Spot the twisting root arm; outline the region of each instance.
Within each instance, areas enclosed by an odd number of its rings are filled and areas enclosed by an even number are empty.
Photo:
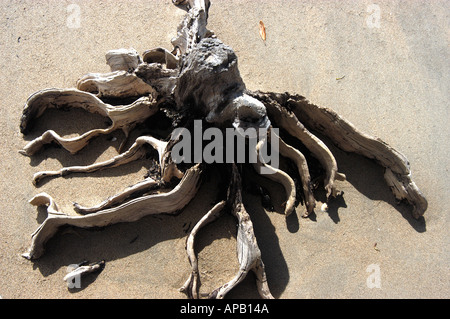
[[[231,206],[232,213],[238,221],[237,246],[238,259],[240,267],[235,277],[227,283],[214,290],[209,297],[212,298],[223,299],[227,293],[231,290],[244,279],[250,270],[254,271],[256,276],[258,291],[262,298],[269,299],[273,299],[268,286],[263,263],[261,257],[261,253],[257,243],[250,217],[244,206],[242,198],[242,192],[241,177],[238,169],[236,165],[232,163],[231,181],[228,193],[228,199]]]
[[[398,200],[407,200],[413,207],[413,217],[418,218],[423,215],[428,206],[427,201],[425,197],[412,180],[410,166],[408,161],[404,155],[380,139],[371,136],[360,131],[352,124],[343,118],[334,111],[328,108],[320,107],[310,103],[303,97],[299,95],[252,92],[253,96],[263,101],[268,109],[268,112],[278,116],[278,118],[283,119],[279,111],[284,109],[285,117],[296,117],[311,129],[322,134],[328,138],[337,146],[345,151],[359,154],[376,161],[386,169],[385,174],[385,180]],[[336,178],[338,179],[345,178],[337,173]]]
[[[57,171],[45,171],[34,174],[33,182],[36,186],[42,179],[50,177],[65,176],[71,173],[85,173],[94,172],[103,169],[117,167],[142,158],[146,153],[143,147],[145,144],[149,144],[159,152],[159,161],[161,168],[161,174],[165,181],[170,181],[173,176],[181,178],[183,174],[177,168],[171,168],[167,170],[164,160],[167,149],[168,143],[161,141],[149,136],[142,136],[136,139],[135,143],[131,146],[129,150],[109,160],[87,166],[79,166],[65,167]],[[168,165],[176,165],[173,163],[168,163]]]
[[[278,136],[279,142],[279,150],[281,155],[293,161],[297,168],[301,180],[305,201],[306,211],[302,217],[306,217],[312,213],[316,205],[311,183],[311,179],[309,171],[308,164],[304,155],[298,150],[291,146],[287,144]],[[275,132],[271,130],[271,134],[275,134]]]
[[[97,205],[90,207],[84,207],[78,204],[79,203],[74,203],[74,209],[77,213],[82,214],[87,214],[96,212],[103,209],[109,208],[122,203],[126,200],[143,194],[154,189],[155,188],[160,186],[160,183],[156,181],[149,177],[134,185],[127,188],[121,192],[110,197],[105,200],[101,203]]]
[[[334,183],[336,179],[340,177],[338,173],[337,163],[333,155],[326,145],[306,128],[297,118],[292,112],[288,112],[280,105],[275,101],[271,101],[271,103],[265,103],[269,116],[274,123],[286,130],[291,135],[301,141],[320,162],[326,171],[324,183],[328,198],[336,196],[337,191]]]
[[[32,236],[32,243],[28,252],[22,255],[28,259],[38,258],[44,251],[44,245],[57,231],[59,227],[66,225],[84,228],[97,227],[101,227],[121,222],[130,222],[138,220],[146,215],[165,213],[174,213],[184,208],[196,194],[200,184],[200,176],[201,174],[200,163],[186,171],[183,178],[175,188],[167,193],[143,196],[124,203],[116,207],[99,211],[88,215],[78,216],[68,215],[60,211],[52,197],[44,193],[35,196],[30,202],[32,205],[39,206],[47,205],[48,216]]]
[[[127,136],[130,129],[146,120],[149,117],[157,112],[158,106],[156,102],[148,97],[142,97],[129,105],[115,106],[105,103],[94,95],[90,93],[81,91],[74,89],[48,89],[37,92],[29,98],[24,108],[20,126],[21,132],[25,134],[30,130],[34,120],[38,118],[49,108],[62,108],[68,105],[72,107],[82,108],[91,113],[97,113],[109,118],[113,124],[109,128],[105,129],[95,129],[74,138],[64,138],[51,130],[47,131],[34,140],[28,143],[20,153],[29,156],[33,155],[42,148],[43,145],[55,142],[73,154],[76,153],[86,146],[93,137],[103,134],[108,134],[118,129],[122,129]]]
[[[192,268],[192,271],[189,277],[185,283],[180,289],[180,291],[186,293],[189,298],[198,299],[199,297],[198,292],[200,276],[199,277],[198,262],[194,248],[195,241],[195,237],[200,229],[210,223],[214,221],[221,216],[226,203],[225,201],[221,201],[212,208],[194,227],[188,237],[186,247],[188,258]]]
[[[179,291],[185,292],[190,298],[199,298],[198,292],[199,278],[198,264],[194,249],[194,243],[195,237],[201,228],[219,218],[222,214],[226,204],[238,221],[237,244],[237,253],[240,266],[238,272],[235,277],[225,284],[216,289],[209,294],[209,298],[222,299],[237,285],[246,277],[249,271],[255,272],[258,291],[261,296],[266,299],[272,299],[265,272],[264,265],[261,258],[261,253],[257,243],[250,217],[244,206],[242,198],[242,186],[241,177],[237,166],[232,164],[231,181],[227,194],[227,201],[222,201],[217,204],[198,222],[189,235],[186,248],[192,271],[188,279]]]
[[[282,185],[283,186],[288,197],[285,203],[285,215],[287,216],[291,214],[295,208],[296,194],[296,188],[295,183],[291,177],[285,172],[277,168],[272,167],[268,164],[261,161],[259,156],[257,156],[257,162],[253,164],[256,171],[263,176],[267,177],[269,179]],[[258,155],[261,148],[267,143],[267,139],[263,138],[257,145],[256,150]]]

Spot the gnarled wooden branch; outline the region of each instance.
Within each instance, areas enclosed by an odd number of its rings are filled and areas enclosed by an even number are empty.
[[[261,161],[258,155],[257,162],[253,164],[256,171],[261,174],[275,182],[279,183],[283,186],[288,197],[285,203],[285,215],[288,216],[293,212],[296,199],[296,187],[294,182],[292,178],[285,172],[268,164]],[[264,137],[257,145],[256,150],[258,154],[260,150],[267,141]],[[267,170],[272,172],[265,174],[260,170],[263,168]]]
[[[139,197],[126,202],[116,207],[98,211],[94,213],[86,215],[69,215],[62,212],[51,196],[45,193],[37,194],[30,202],[33,206],[48,206],[47,210],[48,216],[45,220],[32,235],[32,242],[28,252],[21,255],[28,259],[32,259],[40,257],[43,253],[45,244],[57,231],[62,226],[69,225],[83,228],[102,227],[112,224],[122,222],[130,222],[138,220],[146,215],[165,213],[174,213],[179,211],[185,207],[196,194],[200,184],[201,169],[199,163],[186,172],[179,184],[170,192]]]
[[[228,199],[231,206],[232,213],[238,221],[237,244],[237,253],[240,266],[237,275],[227,283],[214,290],[209,296],[211,298],[223,299],[227,293],[242,281],[247,275],[249,271],[253,271],[256,276],[258,291],[261,297],[267,299],[274,299],[268,286],[264,265],[261,258],[261,253],[257,243],[250,217],[244,206],[242,198],[242,185],[240,173],[236,165],[232,163],[231,181],[228,193]]]
[[[21,132],[25,134],[29,131],[32,123],[44,113],[47,108],[61,108],[70,105],[70,107],[81,108],[91,113],[96,113],[104,116],[110,119],[112,123],[111,126],[105,129],[95,129],[87,132],[77,137],[69,138],[64,138],[52,130],[48,130],[39,137],[28,143],[20,152],[24,155],[31,156],[41,149],[43,145],[55,142],[73,154],[76,153],[86,146],[93,137],[103,134],[108,134],[118,129],[122,129],[127,136],[129,131],[138,124],[143,122],[149,117],[157,112],[158,108],[157,102],[148,97],[142,97],[131,104],[115,106],[105,103],[93,94],[75,89],[48,89],[37,92],[29,98],[24,108],[20,126]]]
[[[206,214],[200,220],[194,227],[188,237],[186,245],[186,249],[189,261],[192,267],[192,271],[189,277],[185,283],[180,289],[180,291],[186,293],[189,298],[198,299],[199,297],[198,293],[200,276],[199,274],[198,263],[194,247],[195,241],[195,237],[198,233],[201,228],[214,221],[222,215],[226,202],[222,201],[217,204]]]
[[[275,122],[280,121],[282,127],[291,132],[290,128],[296,125],[285,126],[281,123],[289,121],[295,124],[294,118],[298,118],[301,122],[306,124],[310,129],[318,132],[329,138],[338,147],[345,151],[359,154],[374,160],[386,169],[385,178],[389,186],[397,199],[401,200],[406,199],[413,207],[413,215],[416,219],[423,215],[427,208],[428,204],[424,196],[412,180],[411,175],[410,164],[404,155],[380,139],[361,132],[348,121],[343,118],[331,109],[317,106],[308,102],[304,97],[298,95],[253,92],[252,95],[264,102],[268,110],[269,114],[273,114],[273,118]],[[329,159],[329,167],[334,167],[334,160]],[[338,179],[341,175],[335,175]],[[328,176],[332,175],[331,171]]]

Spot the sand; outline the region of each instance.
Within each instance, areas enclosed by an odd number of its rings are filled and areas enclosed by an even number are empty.
[[[247,196],[246,202],[252,217],[273,295],[277,298],[444,298],[450,297],[448,191],[449,148],[449,7],[447,1],[378,1],[375,6],[369,1],[216,1],[211,6],[209,27],[238,54],[241,74],[249,89],[302,94],[317,105],[331,107],[361,130],[382,139],[406,155],[411,164],[413,178],[430,203],[423,219],[413,220],[408,205],[398,205],[384,182],[381,168],[369,160],[333,148],[340,171],[347,175],[348,181],[337,184],[344,196],[330,204],[329,212],[316,211],[311,218],[302,219],[303,205],[287,219],[280,212],[285,195],[281,187],[262,180],[271,193],[277,212],[264,212],[257,197]],[[50,112],[26,138],[18,130],[23,104],[32,93],[48,87],[73,87],[78,78],[89,72],[107,72],[104,55],[110,49],[134,47],[140,53],[155,47],[171,48],[170,42],[184,13],[168,0],[104,1],[97,0],[71,1],[3,0],[0,4],[1,105],[0,128],[1,165],[0,242],[0,297],[5,298],[185,298],[177,289],[185,282],[190,270],[185,253],[186,230],[192,227],[214,203],[216,179],[206,181],[199,194],[180,215],[148,217],[136,222],[92,230],[67,228],[47,243],[46,255],[32,263],[19,255],[28,249],[31,234],[45,217],[45,211],[31,206],[27,201],[40,191],[50,193],[65,212],[73,213],[72,201],[90,206],[142,179],[150,164],[142,161],[114,170],[50,180],[37,188],[30,183],[34,172],[70,165],[84,165],[114,157],[123,136],[120,132],[97,139],[74,157],[58,148],[48,148],[30,159],[17,153],[30,139],[50,128],[68,135],[105,125],[100,118],[79,112]],[[232,217],[225,216],[201,232],[197,247],[202,278],[201,292],[208,292],[233,277],[237,266],[235,247],[236,224]],[[106,267],[99,275],[85,278],[80,289],[69,290],[63,281],[68,265],[84,261],[106,260]],[[230,294],[229,298],[258,298],[253,276],[249,277]],[[267,40],[261,41],[258,28],[260,19],[266,24]],[[81,117],[80,124],[69,123]]]

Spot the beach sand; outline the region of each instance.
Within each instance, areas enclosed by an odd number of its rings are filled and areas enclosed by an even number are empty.
[[[241,75],[250,90],[298,93],[317,105],[332,108],[362,131],[380,138],[404,154],[410,160],[413,179],[427,198],[430,206],[422,219],[414,220],[409,205],[398,204],[383,179],[383,169],[370,160],[330,147],[337,159],[339,171],[347,175],[347,181],[337,183],[344,195],[330,203],[328,212],[320,212],[320,202],[311,218],[303,219],[304,205],[286,219],[281,212],[285,194],[282,187],[259,177],[271,194],[277,212],[264,212],[257,196],[249,195],[245,200],[253,221],[272,294],[278,298],[448,298],[450,294],[449,221],[446,203],[449,198],[449,84],[449,7],[447,1],[378,1],[375,6],[369,1],[259,1],[217,0],[212,2],[208,25],[222,41],[232,47],[238,56]],[[68,135],[105,125],[103,118],[78,111],[50,112],[39,120],[35,130],[25,137],[18,131],[23,104],[32,93],[48,87],[73,88],[77,79],[88,72],[109,72],[104,55],[108,50],[133,47],[140,53],[155,47],[172,48],[170,42],[185,12],[172,5],[171,1],[119,1],[81,0],[77,1],[3,0],[0,4],[1,105],[0,128],[1,165],[0,238],[0,297],[5,298],[186,298],[178,290],[191,272],[185,249],[187,232],[214,204],[216,179],[206,180],[197,197],[177,216],[155,216],[94,230],[65,228],[46,244],[46,255],[33,262],[20,257],[30,245],[30,235],[45,218],[45,209],[33,207],[27,201],[44,191],[53,196],[64,212],[73,213],[72,202],[92,206],[142,179],[151,164],[143,160],[126,166],[89,175],[81,174],[50,180],[35,188],[31,182],[34,173],[74,165],[85,165],[115,157],[124,135],[120,132],[98,138],[74,156],[59,148],[50,147],[30,158],[17,153],[27,142],[48,128]],[[202,279],[201,293],[209,292],[232,278],[237,271],[235,219],[227,215],[202,230],[196,243]],[[63,279],[69,265],[83,261],[106,260],[105,268],[100,274],[82,279],[81,289],[68,289]],[[227,297],[232,298],[258,298],[254,277],[252,273]],[[259,36],[259,20],[265,23],[267,36],[265,43]]]

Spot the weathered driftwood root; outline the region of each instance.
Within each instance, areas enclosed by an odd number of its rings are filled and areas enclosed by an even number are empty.
[[[88,207],[82,206],[75,202],[73,203],[75,211],[80,214],[87,214],[115,206],[122,203],[131,198],[134,198],[160,187],[160,183],[149,177],[148,177],[134,185],[128,187],[123,191],[108,198],[99,204],[94,206]]]
[[[85,214],[95,212],[121,203],[128,199],[144,193],[158,186],[165,182],[170,182],[173,177],[181,179],[184,175],[171,160],[170,153],[170,148],[171,144],[167,142],[161,141],[149,136],[142,136],[136,139],[135,143],[131,146],[129,150],[109,160],[102,162],[86,166],[81,166],[65,167],[57,171],[44,171],[36,173],[33,178],[33,182],[36,186],[42,180],[46,178],[53,177],[66,176],[73,173],[87,173],[94,172],[99,170],[117,167],[131,162],[137,160],[146,156],[146,151],[144,145],[149,144],[159,153],[159,162],[161,182],[155,180],[149,177],[142,181],[107,199],[98,205],[88,208],[80,206],[78,203],[74,203],[75,209],[78,213]]]
[[[298,150],[291,146],[287,144],[278,136],[279,142],[279,150],[281,155],[291,160],[296,166],[301,180],[300,181],[302,185],[303,193],[305,200],[306,211],[302,217],[307,217],[311,213],[312,213],[316,205],[316,202],[314,197],[308,165],[305,156]],[[272,130],[271,134],[275,134]]]
[[[184,208],[195,195],[200,185],[202,163],[182,170],[173,162],[171,154],[181,135],[177,129],[196,119],[204,120],[218,131],[233,127],[238,130],[253,129],[268,129],[267,134],[256,146],[256,154],[264,153],[262,148],[277,142],[279,154],[293,163],[300,179],[292,177],[285,171],[256,157],[257,161],[241,164],[253,166],[258,173],[283,186],[286,193],[284,213],[289,216],[295,209],[298,194],[303,196],[305,207],[305,217],[313,212],[316,204],[311,173],[317,164],[324,171],[323,184],[328,200],[337,195],[336,180],[345,180],[345,175],[339,173],[336,160],[327,145],[318,137],[318,133],[327,137],[344,151],[357,153],[375,160],[385,168],[385,178],[396,198],[407,200],[413,207],[413,217],[420,218],[427,208],[427,201],[412,180],[408,161],[403,155],[382,141],[364,134],[332,110],[316,106],[297,95],[255,92],[248,91],[239,73],[236,54],[206,28],[210,4],[209,0],[173,0],[174,4],[184,7],[187,12],[177,31],[176,37],[172,40],[173,51],[158,48],[146,51],[141,58],[134,49],[121,49],[108,52],[105,58],[112,71],[104,74],[90,73],[78,80],[76,89],[46,89],[33,94],[25,105],[20,125],[21,132],[27,134],[34,123],[48,108],[81,108],[91,113],[97,113],[112,121],[107,129],[95,129],[73,138],[64,138],[51,129],[27,144],[21,153],[30,156],[39,151],[43,145],[55,142],[71,153],[76,153],[86,146],[93,137],[120,129],[127,137],[131,129],[158,112],[165,114],[171,123],[167,129],[173,130],[163,141],[146,135],[139,137],[129,149],[122,153],[122,144],[118,155],[110,160],[86,166],[64,167],[56,171],[46,171],[35,174],[33,181],[36,185],[43,178],[63,176],[73,173],[86,173],[119,166],[144,157],[146,153],[145,145],[149,145],[158,152],[160,176],[154,179],[149,177],[92,207],[84,207],[75,203],[76,214],[64,214],[58,207],[52,197],[43,192],[29,202],[35,206],[46,205],[48,216],[33,234],[29,251],[22,255],[30,260],[43,255],[45,243],[65,224],[85,228],[135,221],[149,214],[174,213]],[[219,218],[227,210],[238,220],[237,253],[240,267],[235,277],[209,294],[209,298],[223,298],[252,271],[256,274],[258,292],[264,298],[272,298],[268,285],[264,267],[250,217],[243,204],[241,174],[236,163],[229,163],[229,184],[226,200],[220,201],[197,223],[187,239],[187,252],[192,271],[181,290],[192,298],[198,298],[200,281],[197,258],[195,254],[195,238],[201,228]],[[157,188],[165,188],[173,178],[180,180],[176,187],[166,192],[150,193]],[[290,136],[303,144],[302,151],[288,144]],[[72,275],[95,270],[97,265],[76,270]],[[309,154],[316,158],[319,164],[310,160]],[[283,140],[274,128],[279,128]]]
[[[336,196],[337,191],[334,183],[336,179],[344,180],[345,176],[339,173],[338,170],[336,161],[333,155],[327,146],[318,138],[307,129],[297,118],[292,112],[288,112],[277,103],[265,103],[270,120],[279,127],[284,129],[291,135],[296,138],[305,145],[318,160],[319,160],[326,172],[324,183],[328,198]]]
[[[180,291],[185,293],[189,298],[198,299],[200,294],[198,294],[200,275],[199,276],[198,262],[194,248],[195,242],[195,237],[198,233],[200,229],[219,218],[222,215],[226,202],[222,201],[217,204],[204,216],[200,220],[194,227],[190,233],[187,240],[186,245],[186,249],[189,261],[191,265],[192,271],[189,277],[185,283],[180,289]]]
[[[249,271],[253,271],[255,273],[258,291],[261,297],[267,299],[274,299],[269,288],[263,263],[260,250],[257,243],[253,228],[253,224],[244,206],[242,196],[242,186],[241,175],[236,165],[232,163],[232,169],[230,185],[228,193],[228,200],[230,201],[232,213],[238,221],[237,244],[237,251],[240,267],[237,274],[233,279],[216,289],[210,294],[210,298],[215,298],[222,299],[231,290],[245,278]]]
[[[229,188],[227,194],[227,201],[222,201],[217,204],[195,225],[188,238],[186,248],[192,271],[188,279],[179,291],[186,293],[189,298],[199,299],[198,289],[200,277],[198,269],[198,263],[194,248],[195,238],[201,228],[214,221],[222,215],[224,210],[228,208],[238,221],[237,244],[237,255],[240,266],[236,275],[228,282],[208,294],[208,298],[221,299],[245,278],[250,271],[255,272],[258,291],[262,298],[269,299],[273,298],[268,285],[264,265],[261,258],[261,254],[253,229],[253,225],[249,215],[244,206],[242,196],[242,185],[241,176],[237,166],[233,163]]]
[[[62,212],[51,196],[45,193],[38,194],[34,198],[30,200],[31,204],[37,206],[47,206],[48,217],[32,235],[32,242],[28,252],[22,255],[28,259],[34,259],[40,257],[44,251],[44,245],[57,231],[62,226],[66,225],[84,228],[101,227],[121,222],[132,222],[148,215],[164,213],[168,214],[178,212],[186,206],[196,194],[200,184],[201,169],[199,164],[187,170],[179,184],[172,190],[166,193],[148,195],[139,197],[126,202],[116,207],[98,211],[87,215],[68,215]]]
[[[154,149],[158,151],[159,157],[159,163],[161,170],[161,174],[163,181],[168,182],[174,177],[181,178],[183,174],[170,159],[168,146],[172,144],[162,141],[149,136],[142,136],[136,139],[135,143],[131,146],[129,150],[109,160],[87,166],[81,166],[65,167],[57,171],[44,171],[34,174],[33,182],[36,186],[42,179],[50,177],[65,176],[71,173],[85,173],[94,172],[103,169],[117,167],[126,164],[144,157],[146,155],[146,151],[143,146],[147,144],[151,145]]]
[[[272,167],[272,166],[266,163],[262,163],[259,156],[257,158],[257,162],[253,164],[254,167],[257,172],[277,183],[281,184],[284,188],[288,198],[285,203],[285,215],[287,216],[291,214],[295,208],[296,194],[296,187],[295,183],[291,177],[285,172],[280,169]],[[256,146],[256,150],[259,155],[260,149],[267,143],[267,139],[263,138]],[[266,169],[265,173],[261,170]],[[271,173],[267,174],[268,170]],[[274,134],[273,132],[268,134]]]
[[[153,87],[148,84],[134,74],[124,71],[117,71],[103,74],[99,73],[91,73],[84,76],[77,81],[77,88],[82,91],[93,93],[98,97],[113,97],[117,98],[148,95],[155,94]]]
[[[368,135],[360,131],[349,122],[330,109],[317,106],[308,102],[304,97],[297,95],[253,92],[252,96],[262,101],[267,108],[271,120],[291,134],[297,137],[300,131],[306,131],[302,123],[312,130],[320,133],[328,138],[338,147],[347,152],[353,152],[374,160],[385,168],[385,180],[398,200],[407,200],[413,207],[413,215],[416,219],[423,215],[427,208],[427,200],[412,180],[409,162],[404,155],[380,139]],[[332,184],[330,177],[345,178],[337,172],[334,158],[326,148],[321,146],[322,154],[316,153],[318,158],[328,169],[327,179],[328,185]],[[328,189],[333,189],[333,186],[328,186]]]
[[[24,155],[31,156],[41,149],[43,145],[54,142],[60,145],[72,154],[76,153],[86,146],[93,137],[104,134],[108,134],[118,129],[122,129],[127,137],[130,130],[138,124],[143,122],[149,117],[157,112],[158,106],[156,102],[150,97],[141,97],[131,104],[127,105],[115,106],[105,103],[93,94],[75,89],[48,89],[37,92],[29,98],[24,108],[20,126],[21,132],[25,134],[29,132],[31,124],[44,113],[47,108],[61,108],[69,106],[75,108],[81,108],[91,113],[97,113],[110,119],[112,123],[111,126],[105,129],[95,129],[73,138],[64,138],[52,130],[46,131],[39,137],[28,143],[20,152]]]
[[[81,108],[91,113],[96,113],[106,117],[111,121],[111,125],[105,129],[95,129],[73,138],[64,138],[52,130],[47,131],[24,147],[20,152],[25,155],[31,156],[41,149],[43,145],[54,142],[60,145],[71,153],[76,153],[87,145],[93,137],[103,134],[108,134],[121,128],[127,138],[132,129],[137,125],[144,122],[160,109],[157,101],[158,95],[167,95],[173,90],[176,71],[163,69],[160,63],[143,63],[141,58],[134,49],[111,50],[106,55],[107,63],[110,67],[111,73],[102,74],[96,73],[89,73],[77,81],[77,89],[47,89],[37,92],[30,97],[25,105],[20,125],[20,129],[23,134],[27,134],[31,129],[36,119],[43,115],[48,108]],[[137,98],[133,103],[122,105],[111,105],[101,100],[101,98]],[[143,69],[146,70],[147,78],[143,79],[136,74],[143,74]]]

